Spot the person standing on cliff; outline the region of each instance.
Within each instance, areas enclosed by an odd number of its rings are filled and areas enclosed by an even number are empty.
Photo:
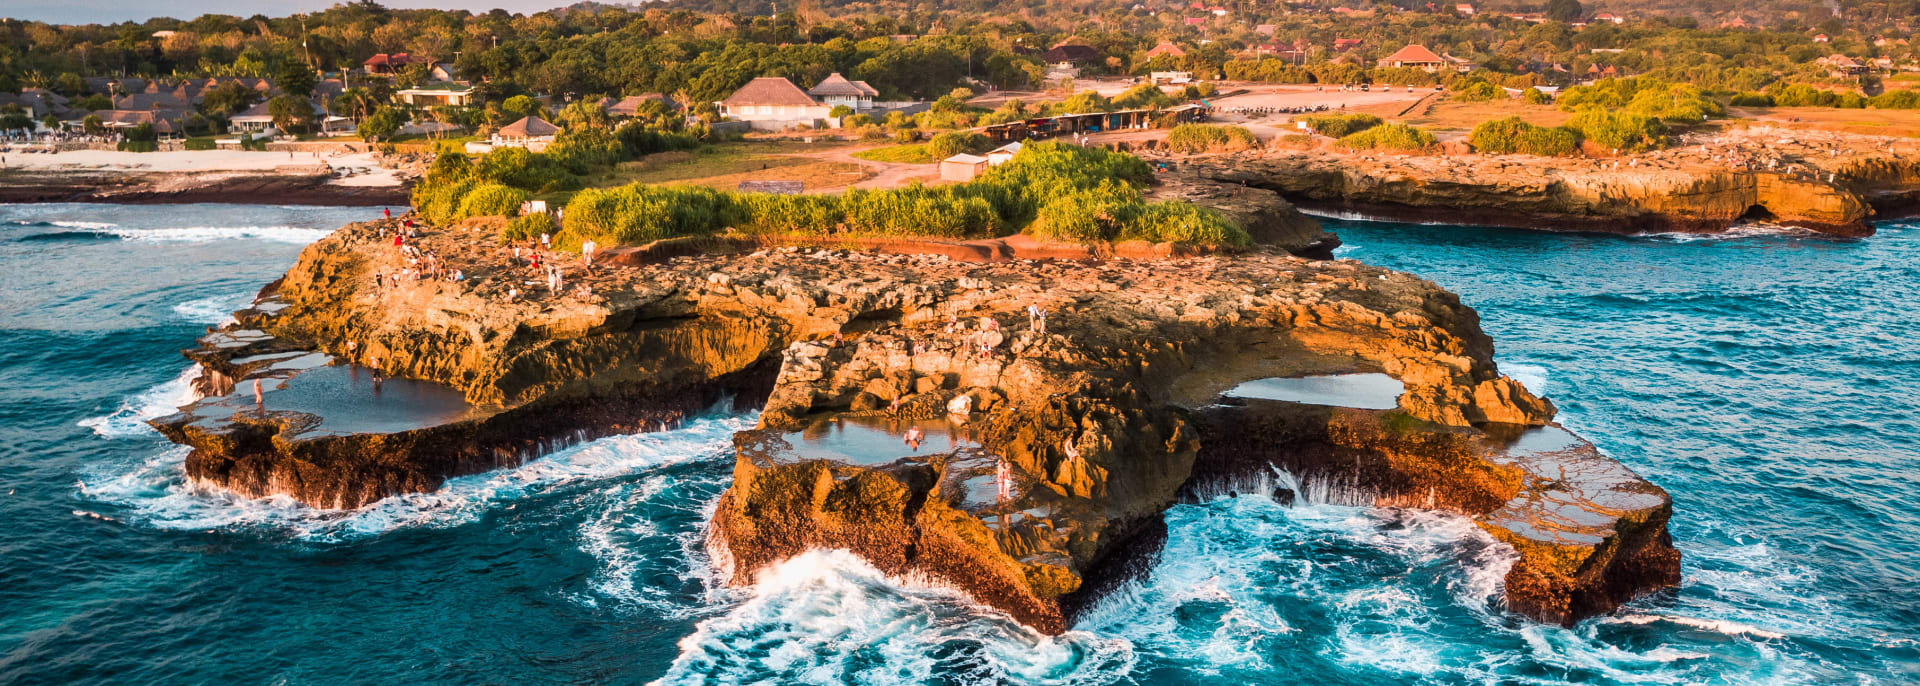
[[[583,242],[582,247],[583,264],[589,270],[591,270],[594,251],[598,245],[590,238]]]

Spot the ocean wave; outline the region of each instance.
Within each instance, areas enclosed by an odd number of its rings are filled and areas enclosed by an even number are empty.
[[[1665,232],[1639,234],[1636,238],[1678,243],[1687,243],[1755,238],[1808,238],[1838,240],[1849,240],[1842,237],[1833,236],[1804,228],[1760,222],[1733,225],[1721,231],[1713,233]]]
[[[1752,636],[1765,639],[1784,639],[1785,634],[1767,630],[1728,620],[1707,619],[1681,616],[1648,614],[1630,614],[1620,616],[1600,618],[1597,622],[1638,625],[1647,625],[1657,623],[1666,623],[1733,636]]]
[[[609,599],[615,611],[636,609],[651,617],[679,620],[708,615],[720,610],[733,591],[710,561],[705,546],[705,523],[709,521],[727,480],[723,474],[655,474],[634,483],[621,485],[600,496],[602,511],[585,519],[579,530],[580,548],[599,562],[587,583],[590,593],[573,595],[575,600],[588,607],[601,607],[601,599]]]
[[[438,491],[391,496],[358,509],[341,511],[310,507],[287,496],[251,498],[187,478],[184,470],[185,446],[175,446],[136,465],[99,468],[79,485],[83,496],[129,509],[127,519],[136,524],[160,529],[201,531],[261,528],[302,540],[324,543],[365,539],[403,528],[453,526],[471,522],[498,506],[573,484],[606,479],[719,455],[730,443],[733,433],[754,426],[754,416],[706,416],[669,431],[608,437],[562,449],[514,468],[448,479]]]
[[[130,229],[109,229],[105,232],[129,241],[204,242],[245,239],[253,239],[305,245],[319,240],[332,233],[333,229],[319,229],[290,226],[250,226],[246,227],[197,227]]]
[[[1301,641],[1325,640],[1334,648],[1327,657],[1346,664],[1394,673],[1431,674],[1463,661],[1462,645],[1433,627],[1444,613],[1497,621],[1490,608],[1515,555],[1465,518],[1436,513],[1329,505],[1283,507],[1264,496],[1245,495],[1202,504],[1177,506],[1167,514],[1169,534],[1158,562],[1145,577],[1102,599],[1082,617],[1076,628],[1125,638],[1152,659],[1209,674],[1230,671],[1252,675],[1291,667],[1277,660]]]
[[[174,313],[187,321],[206,324],[223,324],[233,321],[233,312],[251,304],[253,295],[244,293],[243,294],[207,297],[176,304],[172,309]]]
[[[1545,367],[1540,365],[1517,363],[1506,363],[1499,365],[1505,374],[1537,396],[1545,396],[1549,380],[1549,370]]]
[[[14,240],[27,242],[90,241],[193,242],[199,243],[232,240],[257,240],[304,245],[317,241],[332,233],[332,229],[319,229],[290,226],[200,227],[150,228],[118,228],[117,225],[101,223],[96,227],[78,227],[74,230],[37,233],[19,237]],[[84,222],[75,222],[72,224],[95,224]]]
[[[145,422],[176,412],[180,408],[201,398],[191,384],[200,372],[198,365],[188,367],[173,379],[150,388],[124,400],[118,409],[109,414],[80,420],[77,425],[91,429],[99,436],[110,439],[153,435],[157,432]]]
[[[1132,646],[1125,640],[1075,630],[1056,637],[1040,635],[999,612],[974,604],[963,594],[923,579],[890,578],[851,552],[815,549],[762,570],[746,598],[718,616],[701,621],[694,632],[679,642],[680,653],[658,684],[704,683],[917,684],[932,682],[1097,685],[1122,681],[1136,664]]]

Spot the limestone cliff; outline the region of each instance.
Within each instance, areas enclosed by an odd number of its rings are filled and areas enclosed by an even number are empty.
[[[1666,167],[1615,167],[1603,161],[1503,156],[1419,157],[1402,158],[1295,152],[1208,157],[1190,161],[1183,171],[1205,179],[1266,188],[1311,207],[1400,220],[1614,233],[1719,232],[1744,220],[1758,220],[1848,237],[1872,235],[1867,220],[1875,214],[1874,198],[1886,196],[1881,166],[1860,162],[1859,177],[1836,171],[1831,181],[1824,175],[1761,170],[1748,171],[1701,165]]]

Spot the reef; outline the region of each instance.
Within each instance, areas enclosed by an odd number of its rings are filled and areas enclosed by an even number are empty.
[[[937,579],[1046,633],[1063,632],[1092,601],[1148,564],[1164,531],[1161,513],[1180,501],[1256,487],[1276,497],[1451,511],[1468,517],[1519,552],[1507,581],[1506,606],[1537,620],[1567,624],[1678,580],[1679,558],[1667,536],[1668,495],[1552,423],[1554,406],[1498,372],[1475,312],[1429,281],[1353,262],[1305,258],[1269,246],[1228,253],[1117,259],[1118,247],[1073,259],[1021,259],[1065,248],[1027,245],[959,260],[943,248],[889,244],[890,252],[824,246],[709,243],[625,250],[588,274],[570,257],[566,288],[554,294],[479,225],[426,231],[412,243],[465,274],[461,281],[378,278],[403,272],[403,254],[375,223],[351,225],[308,248],[287,275],[188,354],[203,366],[202,400],[152,424],[189,447],[189,477],[252,496],[285,495],[322,507],[356,507],[386,496],[435,489],[447,478],[511,465],[557,446],[609,434],[664,429],[716,402],[760,408],[759,428],[736,435],[733,482],[715,507],[708,547],[736,584],[807,548],[846,548],[891,574]],[[1358,373],[1394,385],[1369,401],[1248,393],[1243,385],[1319,378],[1336,385]],[[1270,214],[1298,252],[1323,253],[1329,238],[1264,191],[1227,189],[1219,196]]]

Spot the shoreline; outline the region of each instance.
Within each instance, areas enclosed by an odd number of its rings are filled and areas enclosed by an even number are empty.
[[[140,153],[89,150],[56,154],[9,154],[0,173],[0,203],[70,202],[148,205],[246,201],[250,204],[290,204],[332,206],[409,205],[410,173],[382,166],[380,156],[370,153],[300,153],[217,150]]]

